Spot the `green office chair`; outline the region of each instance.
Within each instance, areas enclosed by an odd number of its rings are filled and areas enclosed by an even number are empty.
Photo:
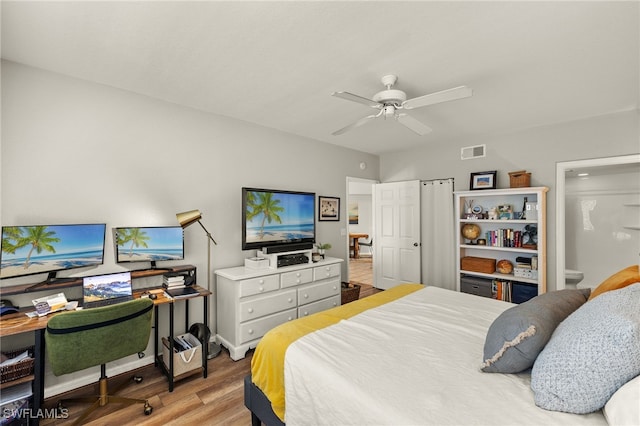
[[[46,350],[54,375],[58,376],[85,369],[97,365],[101,365],[101,375],[99,381],[99,394],[90,397],[66,399],[58,402],[58,409],[64,409],[64,402],[94,402],[91,406],[85,410],[75,424],[81,424],[86,417],[97,408],[112,402],[128,404],[139,403],[144,404],[144,413],[150,416],[152,409],[147,400],[120,397],[109,394],[106,372],[106,363],[137,353],[140,355],[146,348],[149,340],[151,329],[153,301],[147,298],[143,298],[108,306],[82,310],[59,313],[49,319],[45,335]],[[136,382],[141,382],[143,378],[133,377]],[[115,393],[127,384],[126,382],[112,393]]]

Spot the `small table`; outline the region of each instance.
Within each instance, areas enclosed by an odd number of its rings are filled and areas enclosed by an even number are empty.
[[[357,259],[358,257],[359,259],[359,244],[358,240],[361,238],[367,238],[370,236],[366,233],[349,233],[349,238],[353,240],[353,257]]]

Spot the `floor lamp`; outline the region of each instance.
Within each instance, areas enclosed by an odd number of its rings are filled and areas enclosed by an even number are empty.
[[[211,291],[210,287],[211,273],[211,242],[216,245],[217,245],[211,234],[200,221],[202,214],[198,209],[175,214],[180,225],[183,229],[197,222],[204,230],[207,236],[208,247],[207,256],[207,290]],[[208,343],[208,357],[209,359],[213,358],[219,354],[221,350],[220,345],[210,340]],[[208,328],[210,324],[209,317],[209,309],[207,309],[205,323]]]

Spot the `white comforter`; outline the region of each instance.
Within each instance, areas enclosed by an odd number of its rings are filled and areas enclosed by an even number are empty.
[[[607,424],[603,414],[578,415],[547,411],[535,406],[528,373],[518,374],[494,374],[480,372],[486,332],[493,320],[512,304],[434,287],[427,287],[405,297],[308,335],[294,342],[286,351],[285,372],[286,426],[303,425],[526,425],[542,425]]]

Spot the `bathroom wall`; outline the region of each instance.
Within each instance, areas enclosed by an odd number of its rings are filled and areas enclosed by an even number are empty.
[[[565,264],[566,268],[584,272],[584,279],[577,287],[594,287],[615,272],[628,266],[639,263],[640,257],[640,171],[637,164],[634,171],[628,167],[591,172],[587,177],[566,176],[566,193]]]

